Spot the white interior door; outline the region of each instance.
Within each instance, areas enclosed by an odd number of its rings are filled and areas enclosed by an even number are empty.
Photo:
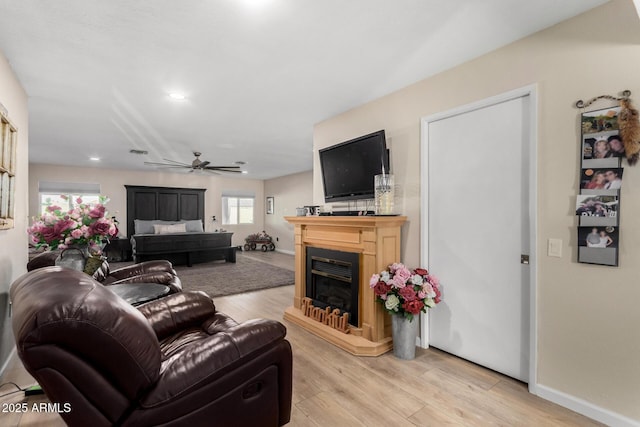
[[[428,192],[428,235],[427,265],[443,284],[443,302],[429,313],[428,341],[430,345],[526,382],[529,378],[530,317],[529,266],[521,263],[521,254],[530,255],[529,184],[530,96],[526,95],[428,122],[427,152],[428,174],[423,180]]]

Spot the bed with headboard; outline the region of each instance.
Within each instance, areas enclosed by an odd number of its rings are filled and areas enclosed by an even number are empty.
[[[186,264],[190,266],[194,263],[223,259],[228,262],[235,262],[235,248],[231,244],[232,232],[204,232],[204,219],[205,189],[139,186],[126,185],[127,197],[127,236],[131,241],[134,263],[155,259],[167,259],[175,265]]]

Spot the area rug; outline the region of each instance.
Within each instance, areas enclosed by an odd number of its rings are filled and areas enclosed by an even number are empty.
[[[195,264],[191,267],[179,266],[174,267],[182,283],[184,291],[205,291],[211,298],[289,285],[293,285],[295,280],[293,271],[278,267],[242,256],[237,256],[236,263],[230,263],[222,261]]]

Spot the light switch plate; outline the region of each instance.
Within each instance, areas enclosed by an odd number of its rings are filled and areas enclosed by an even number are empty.
[[[560,239],[555,239],[552,238],[548,239],[548,256],[553,257],[562,257],[562,240]]]

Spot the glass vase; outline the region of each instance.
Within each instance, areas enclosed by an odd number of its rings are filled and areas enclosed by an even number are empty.
[[[374,177],[375,203],[375,215],[394,215],[394,176],[390,174],[381,174]]]

